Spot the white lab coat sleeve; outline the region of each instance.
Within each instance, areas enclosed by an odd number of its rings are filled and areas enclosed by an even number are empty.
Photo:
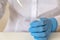
[[[11,15],[13,15],[13,13],[14,12],[10,12],[11,11],[12,11],[12,9],[10,10],[11,4],[12,4],[12,0],[8,0],[9,9],[9,13],[11,14],[10,15],[8,19],[7,23],[5,27],[4,32],[13,32],[14,30],[14,22],[11,21],[12,17]],[[6,11],[7,11],[7,10],[6,9]]]
[[[52,3],[54,3],[54,4],[49,3],[49,4],[46,2],[45,1],[48,1],[46,0],[44,1],[44,0],[43,1],[41,0],[39,1],[38,12],[39,14],[38,15],[40,15],[41,18],[43,16],[43,17],[47,15],[47,17],[50,17],[57,13],[56,13],[58,9],[55,11],[55,9],[57,7],[57,2],[53,0]],[[14,20],[16,20],[16,15],[15,14],[20,15],[18,13],[23,13],[24,11],[20,11],[21,10],[20,6],[18,6],[17,2],[15,0],[8,0],[9,3],[11,8],[12,7],[12,9],[10,8],[10,10],[11,12],[10,12],[10,17],[11,19],[9,19],[11,21],[8,23],[7,31],[9,29],[9,31],[14,31],[15,30],[15,23],[16,23],[16,21],[15,22],[13,22]],[[17,26],[18,27],[18,31],[26,30],[26,29],[29,29],[27,28],[29,24],[28,22],[25,22],[25,19],[23,17],[22,18],[18,18],[18,20],[20,20],[20,24]],[[43,11],[46,11],[44,13],[40,15],[40,13],[42,13]],[[50,9],[50,11],[49,12],[47,12],[48,10],[47,9]],[[44,8],[43,10],[41,9],[41,7]],[[42,7],[42,3],[43,3],[43,7]],[[31,13],[29,11],[26,12]],[[51,6],[48,6],[48,5],[51,5]],[[25,1],[23,3],[27,1]],[[24,23],[26,24],[24,25]],[[49,1],[49,2],[51,2]],[[47,6],[45,7],[45,6]],[[44,9],[46,9],[44,10]],[[13,10],[13,12],[12,11]],[[54,10],[52,11],[52,10]],[[16,13],[16,12],[18,12]],[[51,15],[49,16],[49,15]],[[21,0],[22,1],[22,0]],[[41,1],[42,1],[42,2]],[[45,2],[45,3],[44,2]],[[46,4],[47,3],[47,4]],[[25,5],[26,5],[26,4]],[[45,4],[46,4],[46,5]],[[48,4],[48,5],[47,4]],[[41,9],[41,10],[40,9]],[[42,12],[41,11],[42,11]],[[45,15],[46,14],[46,15]],[[15,16],[14,15],[15,15]],[[12,20],[13,20],[13,21]],[[22,21],[23,20],[23,21]],[[28,24],[28,25],[27,25]],[[21,30],[20,30],[21,29]]]

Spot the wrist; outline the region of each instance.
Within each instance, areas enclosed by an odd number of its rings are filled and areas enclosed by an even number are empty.
[[[56,16],[55,19],[57,20],[58,24],[57,30],[56,31],[60,32],[60,16]]]
[[[57,20],[58,24],[59,27],[60,25],[60,16],[56,16],[55,19]]]

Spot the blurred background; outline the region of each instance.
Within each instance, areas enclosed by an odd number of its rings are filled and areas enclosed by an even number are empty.
[[[1,40],[22,40],[20,39],[25,40],[33,40],[33,36],[32,38],[31,36],[28,32],[24,33],[25,32],[15,33],[17,32],[13,33],[15,32],[5,33],[1,33],[2,32],[3,32],[5,28],[8,23],[9,18],[11,18],[13,22],[13,19],[14,21],[17,14],[17,12],[14,8],[12,4],[11,6],[11,2],[10,4],[11,0],[0,0],[0,37]],[[38,10],[39,10],[41,11],[37,11],[41,14],[37,16],[39,17],[37,18],[42,17],[48,17],[46,18],[53,17],[59,15],[60,15],[60,0],[39,0],[40,2],[39,6],[40,5],[39,7],[38,5]],[[53,33],[49,40],[60,40],[60,33],[59,32],[57,33]],[[14,0],[12,0],[12,1],[13,1]],[[9,3],[9,1],[10,1],[10,2]],[[48,1],[48,2],[47,3],[47,1]],[[12,3],[13,5],[13,2]],[[49,6],[49,4],[50,4],[50,5]],[[14,14],[14,15],[13,16],[13,14]]]

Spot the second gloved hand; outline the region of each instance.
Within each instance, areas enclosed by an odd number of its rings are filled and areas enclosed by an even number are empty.
[[[31,27],[30,26],[29,32],[31,32],[31,34],[35,39],[36,40],[48,40],[48,38],[51,32],[52,32],[56,31],[57,23],[56,19],[54,18],[48,18],[50,19],[46,18],[40,18],[40,20],[36,20],[31,23],[30,25]]]

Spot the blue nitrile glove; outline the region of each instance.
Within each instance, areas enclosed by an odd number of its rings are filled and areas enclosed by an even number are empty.
[[[48,38],[51,32],[57,31],[56,30],[57,26],[57,22],[55,18],[40,18],[40,20],[36,20],[31,23],[30,26],[31,26],[29,30],[30,33],[31,31],[31,35],[34,36],[35,40],[48,40]]]

